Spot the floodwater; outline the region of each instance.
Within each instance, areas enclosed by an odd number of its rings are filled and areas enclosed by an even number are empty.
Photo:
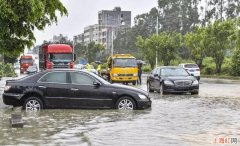
[[[41,112],[31,113],[22,112],[23,118],[25,122],[24,128],[11,128],[9,122],[9,118],[14,111],[8,106],[4,106],[0,99],[0,145],[66,145],[101,146],[110,146],[114,145],[119,146],[144,146],[148,145],[155,146],[194,146],[217,145],[240,145],[240,83],[234,83],[203,80],[200,85],[200,95],[167,95],[161,96],[156,93],[151,93],[152,103],[152,108],[145,110],[129,111],[107,110],[83,110],[79,109],[73,110],[42,110]],[[136,86],[146,90],[146,85]],[[0,94],[2,92],[0,86]]]

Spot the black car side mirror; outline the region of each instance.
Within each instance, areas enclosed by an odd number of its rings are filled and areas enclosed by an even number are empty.
[[[101,84],[100,83],[95,81],[94,83],[93,81],[93,85],[96,86],[100,86]]]

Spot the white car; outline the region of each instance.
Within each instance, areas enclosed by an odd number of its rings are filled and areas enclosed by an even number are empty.
[[[194,76],[194,78],[195,76],[197,80],[200,80],[200,69],[197,64],[189,63],[182,63],[184,64],[179,64],[179,66],[180,66],[186,70],[187,72],[188,70],[188,73]]]

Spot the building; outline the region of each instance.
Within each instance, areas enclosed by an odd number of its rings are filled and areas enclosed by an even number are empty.
[[[131,26],[131,11],[121,11],[121,9],[120,7],[116,7],[112,10],[103,10],[98,12],[98,17],[99,33],[98,38],[99,36],[99,42],[105,45],[106,51],[110,51],[112,48],[114,37],[118,31],[119,31],[124,28],[130,28]]]
[[[73,41],[74,39],[74,44],[81,43],[79,44],[84,44],[84,33],[74,36]]]
[[[99,35],[98,37],[99,33],[99,25],[97,24],[93,24],[95,25],[90,25],[84,28],[84,44],[86,45],[90,43],[91,42],[99,43]]]
[[[91,42],[99,43],[104,45],[106,50],[105,53],[110,53],[113,48],[113,41],[118,31],[125,28],[131,28],[131,11],[122,11],[120,7],[116,7],[112,10],[103,10],[98,12],[98,24],[90,25],[84,28],[84,33],[76,36],[74,36],[74,41],[77,42],[83,42],[84,45],[88,45]]]

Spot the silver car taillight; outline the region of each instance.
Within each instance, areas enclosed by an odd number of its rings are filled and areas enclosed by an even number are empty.
[[[4,91],[6,91],[10,90],[11,86],[7,85],[4,87]]]

